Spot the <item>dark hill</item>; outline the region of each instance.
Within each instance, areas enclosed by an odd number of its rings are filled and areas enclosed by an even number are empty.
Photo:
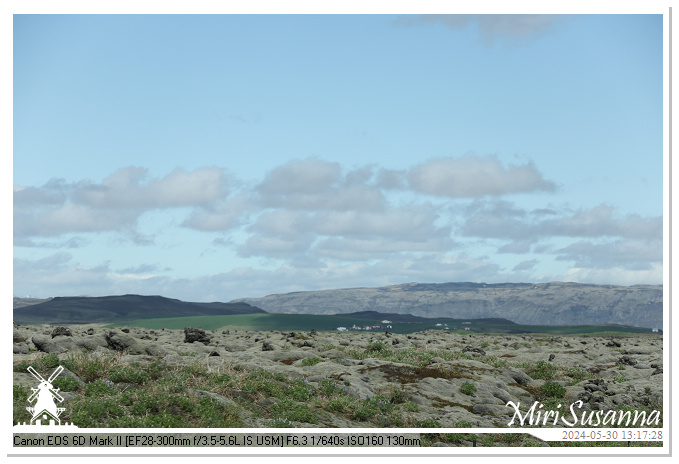
[[[87,323],[110,323],[158,317],[166,317],[205,316],[262,313],[266,311],[246,303],[203,303],[189,302],[157,296],[127,295],[119,296],[93,297],[57,297],[45,302],[14,309],[13,318],[15,323],[39,323],[62,324]]]

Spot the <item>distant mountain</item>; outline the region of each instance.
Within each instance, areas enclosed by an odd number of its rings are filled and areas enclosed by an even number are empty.
[[[359,319],[363,319],[376,321],[385,320],[392,320],[402,322],[429,322],[435,319],[437,322],[450,321],[457,321],[460,319],[450,318],[428,318],[416,316],[411,314],[391,313],[383,313],[375,311],[361,311],[357,312],[341,314],[337,316],[352,317]],[[509,320],[501,318],[488,318],[476,319],[466,318],[471,322],[482,322],[486,324],[500,324],[511,325],[516,323]]]
[[[232,301],[251,304],[270,312],[305,314],[342,314],[364,311],[375,311],[383,313],[410,314],[421,317],[444,317],[460,319],[501,318],[510,320],[518,324],[547,325],[570,325],[613,324],[662,329],[663,285],[645,285],[623,286],[586,284],[564,282],[544,283],[506,283],[496,284],[474,283],[447,283],[433,284],[411,283],[375,288],[359,288],[300,292],[272,295],[260,298],[244,298]]]
[[[92,297],[57,297],[41,303],[18,307],[14,307],[13,318],[15,323],[55,323],[62,324],[85,323],[112,323],[130,320],[160,317],[202,316],[265,313],[266,311],[246,303],[199,303],[189,302],[157,296],[127,295],[120,296]]]

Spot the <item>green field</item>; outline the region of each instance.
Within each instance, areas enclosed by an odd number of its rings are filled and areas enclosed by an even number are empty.
[[[352,319],[335,316],[309,315],[283,314],[239,314],[241,315],[184,317],[143,319],[109,325],[108,327],[130,326],[143,327],[149,329],[181,329],[188,327],[201,328],[207,330],[213,330],[231,328],[246,330],[293,330],[308,331],[315,329],[320,331],[335,330],[339,326],[349,326],[362,320]]]
[[[373,329],[373,333],[387,330],[393,333],[412,333],[429,329],[446,330],[446,325],[451,332],[456,327],[458,332],[469,333],[463,330],[462,320],[454,320],[445,318],[437,319],[429,319],[425,322],[408,322],[398,323],[395,319],[388,329],[380,321],[355,317],[336,315],[311,315],[266,313],[268,314],[250,314],[219,316],[203,316],[143,319],[107,325],[107,327],[134,326],[150,329],[182,329],[186,327],[202,328],[206,330],[229,329],[251,330],[308,331],[315,329],[319,331],[336,331],[337,327],[345,327],[350,330],[352,326],[381,325],[382,329]],[[554,326],[544,326],[474,322],[468,325],[473,333],[499,333],[514,334],[531,333],[554,334],[651,334],[651,329],[612,325]]]

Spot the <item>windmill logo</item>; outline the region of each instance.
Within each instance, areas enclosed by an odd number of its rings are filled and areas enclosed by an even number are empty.
[[[38,388],[30,388],[33,392],[28,399],[29,404],[35,402],[33,406],[26,407],[26,409],[32,416],[30,425],[48,425],[52,426],[57,425],[62,426],[61,421],[59,417],[65,408],[57,406],[57,402],[61,403],[65,400],[59,393],[59,388],[55,388],[52,383],[60,373],[64,370],[63,366],[58,366],[46,381],[31,365],[27,369],[29,373],[39,381]],[[73,427],[72,423],[64,425]],[[26,424],[17,424],[20,425],[28,425]]]

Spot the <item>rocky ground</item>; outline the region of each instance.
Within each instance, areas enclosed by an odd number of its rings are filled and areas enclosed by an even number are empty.
[[[411,405],[400,410],[409,418],[405,423],[448,427],[507,427],[514,410],[506,405],[509,401],[527,406],[538,400],[546,404],[583,400],[585,410],[662,409],[663,351],[661,336],[628,337],[602,336],[520,336],[467,334],[432,331],[409,334],[354,332],[266,332],[233,330],[205,331],[198,329],[172,330],[152,330],[137,328],[110,329],[99,326],[15,326],[13,338],[14,365],[37,360],[46,353],[56,354],[61,361],[79,352],[101,357],[115,352],[122,363],[161,364],[169,370],[197,364],[209,372],[250,372],[260,370],[302,380],[314,389],[331,380],[347,397],[362,401],[371,398],[386,398],[391,402]],[[335,414],[330,407],[318,413],[318,422],[295,422],[298,427],[364,427],[381,425],[346,411]],[[192,392],[199,395],[207,395],[226,404],[233,403],[239,388],[236,384],[228,390]],[[244,427],[266,427],[270,419],[250,411],[242,416]],[[15,368],[14,385],[35,387],[35,379],[28,373]],[[260,398],[260,412],[272,408],[280,399]],[[63,394],[69,402],[83,394],[82,389]],[[85,386],[86,380],[67,370],[61,376],[72,376]]]

